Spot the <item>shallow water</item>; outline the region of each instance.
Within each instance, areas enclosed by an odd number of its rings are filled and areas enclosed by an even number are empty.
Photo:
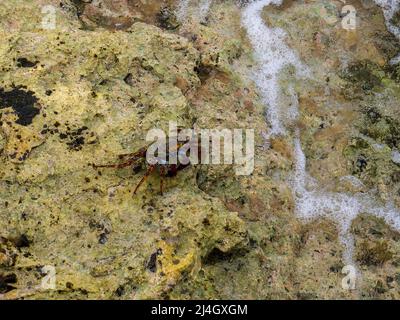
[[[254,57],[257,62],[257,66],[253,72],[255,82],[259,90],[266,108],[266,118],[270,128],[269,137],[290,134],[284,124],[288,119],[299,117],[298,100],[293,90],[289,90],[292,100],[292,109],[291,114],[284,114],[283,90],[280,86],[279,79],[284,68],[291,65],[295,67],[297,72],[297,77],[307,76],[308,70],[299,59],[297,54],[285,43],[285,33],[282,29],[268,27],[262,17],[262,11],[269,5],[282,5],[282,0],[259,0],[251,3],[243,9],[242,21],[254,49]],[[293,173],[292,188],[296,204],[296,213],[298,217],[307,221],[322,217],[326,217],[336,222],[338,226],[340,239],[345,248],[343,259],[347,264],[354,264],[353,254],[354,248],[354,242],[350,229],[353,220],[361,213],[368,213],[383,219],[396,230],[400,230],[400,211],[390,202],[381,206],[374,198],[372,191],[365,194],[360,193],[354,194],[327,192],[312,178],[308,176],[306,169],[307,160],[301,145],[299,129],[295,129],[294,140],[295,169]],[[393,14],[394,6],[384,7],[385,17],[389,20]],[[396,34],[397,30],[392,28],[391,31]]]
[[[394,25],[391,21],[397,11],[399,10],[400,6],[400,2],[397,0],[374,0],[374,2],[382,8],[388,30],[400,41],[400,27]],[[400,62],[400,55],[399,55],[391,60],[391,64],[396,64]]]
[[[268,140],[274,137],[290,135],[285,123],[291,123],[299,117],[298,98],[292,87],[288,89],[292,108],[285,108],[284,95],[280,82],[280,78],[285,68],[289,66],[295,67],[297,79],[311,77],[309,69],[299,58],[298,54],[285,43],[286,34],[284,30],[267,26],[262,16],[263,10],[270,5],[281,6],[283,0],[255,0],[244,6],[242,10],[242,22],[254,50],[253,54],[257,63],[252,72],[252,77],[259,90],[264,105],[266,109],[266,120],[270,129],[265,138]],[[308,175],[306,170],[307,160],[301,145],[300,132],[298,128],[294,132],[293,145],[293,150],[295,166],[291,183],[296,205],[295,210],[298,217],[306,221],[326,217],[336,222],[339,232],[339,237],[344,247],[343,259],[345,263],[354,265],[354,240],[350,230],[352,222],[360,213],[367,213],[382,218],[392,227],[400,231],[400,212],[391,201],[383,205],[376,200],[372,190],[367,193],[359,193],[353,194],[324,191],[317,181]],[[400,30],[389,22],[399,5],[391,0],[376,0],[375,2],[382,7],[389,31],[399,37]],[[211,6],[211,1],[203,0],[194,10],[193,14],[200,20],[204,18]],[[179,5],[178,14],[181,20],[186,19],[190,9],[190,0],[182,0]]]

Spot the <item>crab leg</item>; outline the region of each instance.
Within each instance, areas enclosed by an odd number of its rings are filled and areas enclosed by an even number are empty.
[[[136,187],[133,193],[136,194],[136,193],[139,188],[147,179],[154,170],[156,167],[157,166],[153,165],[149,167],[145,174]]]
[[[118,168],[118,169],[127,167],[133,164],[137,161],[142,158],[145,158],[147,150],[147,148],[141,148],[140,150],[134,153],[128,154],[123,154],[119,156],[122,159],[127,157],[131,158],[127,161],[119,164],[101,165],[93,165],[94,168]]]
[[[163,195],[163,191],[164,179],[165,174],[166,176],[166,171],[165,167],[161,166],[163,167],[160,167],[160,194]]]
[[[124,154],[119,155],[120,159],[128,157],[132,159],[144,158],[146,157],[147,147],[139,149],[137,152],[134,153]]]
[[[118,164],[100,165],[93,165],[94,168],[119,168],[117,169],[124,168],[130,166],[136,162],[138,160],[136,159],[132,159],[128,161],[127,162]]]

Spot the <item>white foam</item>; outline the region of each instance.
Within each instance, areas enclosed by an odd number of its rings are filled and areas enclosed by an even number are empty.
[[[199,19],[200,21],[204,21],[210,9],[212,2],[212,0],[202,0],[199,5]]]
[[[295,156],[296,160],[294,176],[293,193],[296,200],[296,214],[301,218],[307,220],[313,220],[321,217],[325,217],[336,222],[339,228],[339,237],[345,248],[343,258],[346,264],[354,264],[353,257],[354,241],[350,230],[352,222],[360,213],[367,213],[383,219],[396,230],[400,230],[400,212],[391,201],[384,205],[378,205],[372,192],[366,193],[359,192],[354,194],[330,192],[325,191],[319,187],[310,189],[307,188],[307,179],[312,179],[307,175],[306,168],[306,160],[299,137],[295,137]]]
[[[365,187],[362,181],[356,177],[351,175],[346,175],[348,176],[344,176],[339,179],[341,183],[342,182],[346,182],[348,183],[355,188],[360,189],[364,189]]]
[[[200,22],[204,21],[209,11],[213,1],[211,0],[192,1],[190,0],[180,0],[178,4],[176,14],[178,18],[181,22],[185,21],[189,16],[194,19],[198,20]]]
[[[392,150],[392,161],[397,164],[400,164],[400,152],[398,150],[394,150],[393,152]]]
[[[179,21],[183,21],[186,19],[188,12],[189,7],[191,0],[180,0],[177,7],[176,14]]]
[[[382,205],[378,204],[371,192],[354,194],[330,192],[325,190],[313,179],[308,174],[306,170],[306,158],[301,145],[299,128],[295,130],[294,144],[295,166],[291,183],[296,205],[295,209],[297,216],[305,220],[311,220],[323,217],[329,218],[337,223],[339,230],[339,237],[345,249],[343,256],[345,263],[354,265],[353,259],[354,241],[350,230],[352,222],[360,213],[368,213],[383,219],[395,229],[400,230],[400,213],[393,203]],[[271,4],[280,5],[282,0],[257,0],[246,6],[241,17],[253,47],[258,65],[254,71],[254,78],[267,109],[267,119],[271,126],[271,135],[286,134],[283,116],[294,118],[298,117],[299,113],[298,98],[293,88],[289,87],[288,93],[291,101],[291,108],[289,108],[289,116],[285,111],[283,93],[279,83],[279,76],[284,67],[291,65],[295,66],[299,77],[308,73],[302,64],[295,52],[284,43],[285,32],[281,29],[267,27],[262,18],[262,11],[264,7]]]
[[[280,98],[279,77],[282,69],[290,64],[297,67],[297,73],[305,73],[305,69],[302,65],[296,53],[287,46],[285,42],[285,32],[279,28],[269,28],[265,25],[261,15],[263,8],[271,4],[280,5],[283,0],[263,0],[250,3],[244,10],[242,16],[242,22],[246,29],[250,40],[254,49],[254,54],[258,64],[253,72],[254,76],[254,80],[260,91],[263,102],[267,107],[267,117],[271,130],[269,134],[271,136],[287,134],[283,122],[283,117],[279,102]]]
[[[397,11],[400,10],[400,4],[399,0],[374,0],[375,3],[382,8],[384,15],[386,23],[387,28],[400,42],[400,26],[397,26],[391,23],[391,21]],[[396,64],[400,62],[400,55],[391,60],[391,64]]]

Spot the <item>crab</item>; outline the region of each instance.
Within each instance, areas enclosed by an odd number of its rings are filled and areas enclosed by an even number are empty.
[[[146,157],[147,151],[150,145],[141,148],[134,153],[118,155],[121,162],[116,164],[98,165],[93,164],[93,168],[111,168],[120,169],[130,167],[135,171],[139,168],[146,166],[146,170],[142,178],[134,189],[133,194],[136,195],[138,190],[153,172],[157,171],[159,175],[160,179],[160,194],[163,195],[164,177],[175,177],[178,173],[180,171],[191,165],[189,164],[181,164],[178,159],[177,164],[169,164],[168,162],[171,156],[172,149],[171,151],[167,142],[167,148],[168,152],[166,156],[166,161],[158,158],[156,164],[147,164]],[[176,150],[178,154],[183,151],[181,149],[189,140],[177,143],[177,148]]]

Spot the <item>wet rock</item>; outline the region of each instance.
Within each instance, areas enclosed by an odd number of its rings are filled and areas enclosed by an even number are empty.
[[[358,261],[361,265],[372,266],[382,266],[385,262],[389,261],[393,258],[393,254],[390,250],[389,245],[385,242],[363,242],[359,244],[358,250],[359,250],[356,256]]]
[[[131,26],[135,20],[129,9],[127,0],[110,1],[108,0],[95,0],[90,2],[82,1],[75,1],[78,7],[79,17],[86,28],[93,29],[98,26],[113,29],[125,29]]]
[[[399,247],[398,242],[400,238],[400,234],[386,225],[385,220],[367,215],[361,215],[352,223],[352,231],[355,241],[355,258],[363,275],[363,281],[359,283],[359,287],[362,291],[364,296],[371,298],[387,299],[392,296],[397,296],[398,288],[395,282],[395,275],[398,267],[399,255]]]
[[[162,28],[168,30],[174,30],[178,28],[180,24],[177,19],[175,14],[173,10],[167,7],[163,7],[157,15],[157,17],[158,25]]]
[[[377,66],[367,61],[361,61],[354,64],[349,67],[344,73],[343,77],[350,82],[355,86],[359,87],[366,92],[370,91],[377,87],[381,85],[380,77],[375,74],[376,72]]]
[[[341,192],[349,192],[353,193],[362,192],[366,192],[367,190],[366,186],[363,183],[363,182],[354,176],[345,176],[341,178],[340,179],[340,184],[338,187],[338,191]]]
[[[393,17],[390,22],[394,25],[400,27],[400,11],[397,11],[393,16]]]
[[[169,5],[173,2],[169,0],[155,1],[121,0],[97,0],[89,1],[73,0],[78,9],[79,17],[85,28],[93,30],[98,27],[102,27],[114,30],[125,30],[131,26],[134,22],[141,21],[153,24],[169,30],[176,29],[179,25],[172,10]]]

